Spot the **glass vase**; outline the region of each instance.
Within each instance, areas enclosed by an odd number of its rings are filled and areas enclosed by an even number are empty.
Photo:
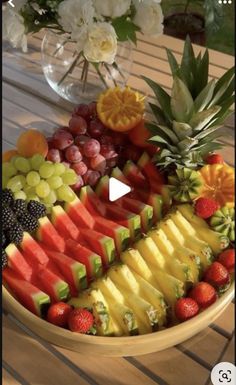
[[[91,101],[96,100],[98,95],[105,89],[109,87],[113,87],[117,85],[121,86],[125,86],[130,75],[133,61],[132,43],[128,41],[123,43],[118,42],[118,49],[114,65],[100,63],[97,70],[92,63],[87,62],[85,65],[84,59],[76,50],[76,43],[69,41],[67,34],[59,34],[51,30],[47,30],[42,42],[41,51],[43,72],[48,83],[55,92],[63,98],[75,104],[81,103],[83,101]]]

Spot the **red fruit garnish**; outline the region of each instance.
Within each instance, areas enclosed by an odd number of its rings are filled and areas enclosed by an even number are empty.
[[[202,218],[206,219],[212,216],[219,208],[219,203],[214,200],[210,198],[205,198],[204,197],[197,199],[197,201],[195,203],[195,211],[196,215]]]
[[[74,332],[83,333],[83,334],[88,333],[93,326],[94,322],[94,318],[92,314],[86,309],[82,308],[78,308],[76,309],[75,309],[70,313],[68,321],[69,329]]]
[[[62,327],[66,327],[68,322],[68,319],[69,315],[72,311],[73,310],[71,306],[63,302],[57,302],[59,303],[52,304],[49,309],[47,315],[47,321],[55,325]]]
[[[217,294],[215,288],[208,283],[206,282],[200,282],[196,284],[194,288],[190,291],[189,296],[196,301],[201,308],[206,308],[216,301],[217,297]]]
[[[209,283],[213,286],[217,288],[218,288],[225,285],[229,283],[230,279],[229,273],[228,272],[226,268],[219,262],[215,261],[209,266],[204,275],[204,281],[208,282]]]
[[[185,321],[193,317],[198,314],[199,310],[199,307],[197,303],[194,299],[190,298],[181,298],[179,299],[178,299],[175,305],[175,314],[178,320],[182,322],[183,321]]]
[[[206,162],[209,164],[222,164],[224,163],[224,159],[223,158],[220,154],[214,153],[209,155],[208,155],[206,159]]]
[[[229,273],[233,273],[234,272],[235,264],[235,249],[230,249],[223,251],[218,257],[218,262],[219,262],[227,269]]]

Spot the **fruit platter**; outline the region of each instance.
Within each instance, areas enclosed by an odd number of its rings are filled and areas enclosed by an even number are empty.
[[[207,50],[203,56],[195,56],[190,41],[186,39],[182,62],[178,64],[172,52],[167,51],[173,82],[170,96],[155,80],[143,77],[155,95],[155,102],[147,101],[144,95],[129,88],[113,87],[102,92],[96,101],[80,104],[74,108],[67,125],[56,128],[49,136],[34,129],[24,130],[18,137],[15,149],[2,153],[2,274],[4,307],[35,333],[49,342],[79,352],[111,356],[131,356],[159,351],[180,343],[204,329],[222,313],[234,297],[235,241],[234,168],[228,165],[218,151],[222,146],[219,129],[232,112],[234,86],[234,72],[231,68],[217,81],[208,79],[209,60]],[[130,192],[112,202],[109,193],[111,177],[129,187]]]

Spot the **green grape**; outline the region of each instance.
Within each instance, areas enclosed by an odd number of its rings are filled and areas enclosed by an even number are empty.
[[[27,185],[25,185],[23,189],[23,190],[28,198],[29,195],[35,195],[36,193],[35,191],[35,187]]]
[[[38,196],[33,194],[32,195],[28,194],[30,195],[27,195],[27,201],[32,201],[30,200],[38,201],[39,203],[40,200]]]
[[[19,156],[20,155],[15,155],[10,159],[10,163],[15,167],[15,161]]]
[[[56,176],[60,176],[65,172],[66,168],[64,164],[60,163],[55,163],[54,166],[54,171],[53,175]]]
[[[7,184],[7,188],[9,188],[13,193],[19,191],[23,188],[22,182],[20,176],[17,175],[12,178],[10,179],[9,180]]]
[[[39,154],[35,154],[35,156],[34,154],[30,160],[31,166],[33,170],[39,171],[40,166],[44,163],[45,160],[43,156]]]
[[[37,186],[37,185],[40,181],[40,176],[38,172],[34,171],[31,171],[27,174],[26,179],[26,180],[29,186]]]
[[[7,186],[7,185],[9,178],[2,174],[2,187],[4,190]]]
[[[57,194],[58,200],[62,201],[69,202],[73,201],[75,198],[75,194],[72,189],[68,186],[67,185],[63,185],[57,189]]]
[[[69,185],[73,185],[77,182],[78,178],[77,174],[73,171],[75,170],[70,170],[74,172],[70,172],[66,171],[61,177],[64,184]]]
[[[45,198],[50,192],[50,188],[47,182],[43,180],[42,179],[36,187],[35,190],[37,195],[41,198]]]
[[[14,198],[15,200],[20,199],[26,200],[27,197],[24,191],[22,190],[18,191],[14,193]]]
[[[57,200],[57,195],[55,191],[53,190],[51,190],[49,194],[43,199],[43,203],[48,204],[54,204]]]
[[[30,171],[31,167],[29,160],[23,157],[17,157],[14,162],[14,164],[17,170],[21,172],[26,174],[27,173]]]
[[[4,162],[2,165],[2,171],[3,175],[4,175],[9,178],[10,178],[16,175],[17,173],[17,171],[13,164],[12,164],[9,162]]]
[[[24,175],[16,175],[18,176],[20,181],[21,181],[22,187],[23,189],[25,187],[26,183],[26,179]]]
[[[45,179],[49,178],[53,175],[54,171],[54,166],[52,162],[46,161],[48,162],[45,162],[40,166],[39,171],[40,176]]]
[[[42,201],[40,202],[44,204],[46,208],[46,212],[47,214],[51,214],[51,209],[52,211],[53,204],[47,204]]]
[[[63,183],[62,178],[58,176],[53,175],[52,177],[51,175],[51,177],[47,179],[47,181],[51,189],[55,190],[59,188]]]

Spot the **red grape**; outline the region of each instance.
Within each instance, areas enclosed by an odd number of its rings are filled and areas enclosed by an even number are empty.
[[[88,170],[84,176],[83,177],[83,178],[85,185],[90,185],[91,187],[95,186],[98,181],[100,177],[100,173],[96,171]]]
[[[50,149],[48,152],[47,156],[47,160],[50,161],[54,162],[55,163],[60,163],[62,160],[62,156],[61,152],[57,149]]]
[[[73,145],[66,149],[65,156],[67,160],[71,163],[76,163],[81,161],[82,160],[82,156],[80,152],[78,147],[75,145]]]
[[[129,145],[125,147],[123,152],[122,154],[125,159],[129,159],[136,163],[138,161],[142,154],[142,149],[137,147],[138,146],[133,145]]]
[[[111,157],[107,159],[107,166],[111,168],[115,167],[117,165],[118,161],[118,155],[117,153],[113,153],[115,154]]]
[[[74,141],[73,137],[69,132],[62,130],[59,132],[58,130],[53,136],[53,147],[59,150],[63,150],[72,145]]]
[[[72,169],[74,169],[74,170],[77,174],[78,175],[82,176],[83,175],[87,172],[88,168],[86,164],[82,161],[81,162],[75,163],[72,165]]]
[[[62,162],[62,163],[66,168],[70,168],[70,163],[65,161]]]
[[[92,120],[89,125],[88,130],[88,131],[92,138],[100,138],[102,135],[105,129],[104,125],[98,120]]]
[[[128,135],[126,135],[122,133],[115,132],[113,135],[113,142],[115,146],[121,146],[126,144],[130,142],[129,139]]]
[[[82,186],[83,188],[84,182],[81,176],[78,176],[78,178],[77,183],[71,186],[74,191],[79,191]]]
[[[69,122],[69,127],[70,131],[74,136],[82,134],[85,134],[87,130],[87,124],[86,120],[82,117],[78,116],[75,116],[71,118]]]
[[[97,113],[97,104],[96,102],[92,102],[88,105],[89,111],[90,118],[91,117],[96,117]]]
[[[86,119],[89,118],[90,114],[89,107],[87,104],[79,104],[74,110],[73,114],[79,116],[80,116]]]
[[[46,139],[48,144],[48,148],[51,149],[53,148],[53,137],[47,137]]]
[[[106,166],[106,159],[101,155],[99,154],[95,157],[91,158],[90,165],[92,169],[101,173],[102,174],[104,174]]]
[[[111,136],[107,135],[103,135],[100,140],[101,144],[107,145],[111,144],[109,145],[113,145],[113,138]]]
[[[97,156],[99,154],[100,150],[101,147],[99,142],[95,139],[91,139],[85,143],[83,147],[83,152],[86,157],[91,158]]]
[[[90,140],[90,137],[85,135],[80,135],[76,136],[75,140],[75,144],[80,147],[82,147],[84,144],[85,143],[89,140]]]
[[[104,144],[102,145],[101,146],[100,153],[106,158],[104,159],[108,159],[113,157],[116,153],[113,145],[107,144],[109,145]]]

